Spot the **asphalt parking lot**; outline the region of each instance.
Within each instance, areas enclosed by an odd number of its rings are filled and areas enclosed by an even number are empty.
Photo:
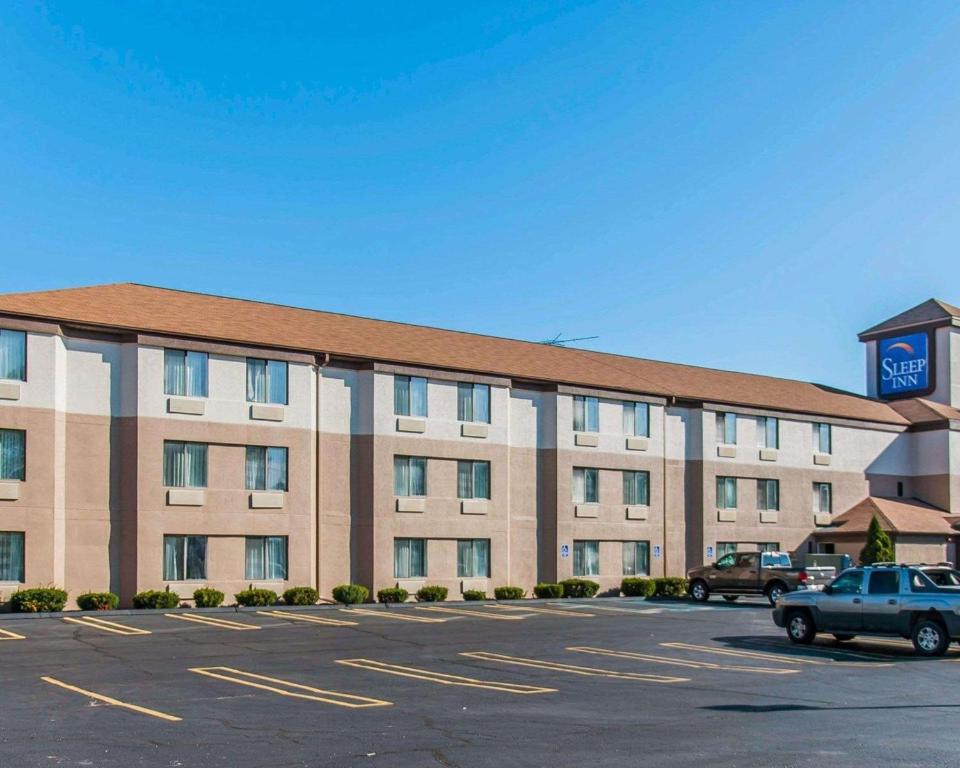
[[[654,603],[624,598],[500,606],[466,604],[347,610],[321,608],[295,612],[124,615],[95,618],[0,619],[0,768],[35,766],[220,766],[243,767],[322,766],[565,767],[570,766],[957,766],[960,750],[951,723],[960,706],[953,678],[960,680],[960,648],[936,660],[915,658],[906,641],[867,640],[838,645],[824,638],[808,649],[790,646],[765,605]]]

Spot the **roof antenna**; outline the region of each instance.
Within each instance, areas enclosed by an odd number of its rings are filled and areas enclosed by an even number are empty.
[[[572,338],[563,338],[563,334],[559,333],[555,337],[541,341],[540,343],[550,346],[554,346],[563,347],[570,343],[581,341],[597,339],[599,336],[576,337]]]

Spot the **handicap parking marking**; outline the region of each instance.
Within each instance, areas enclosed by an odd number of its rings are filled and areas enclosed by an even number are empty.
[[[556,689],[547,687],[486,680],[438,672],[430,670],[360,658],[336,660],[336,663],[352,667],[435,683],[441,685],[477,688],[522,695],[548,693],[555,693]]]
[[[109,705],[146,715],[170,722],[181,722],[182,718],[152,709],[129,703],[98,693],[69,684],[55,678],[44,675],[41,680],[47,683],[85,696],[91,699],[105,703]]]
[[[330,704],[352,709],[391,706],[393,702],[358,695],[328,690],[290,681],[249,672],[229,667],[218,666],[189,668],[190,672],[216,679],[265,691],[287,697]]]
[[[661,675],[620,671],[574,665],[537,659],[510,656],[505,654],[482,652],[463,652],[458,655],[478,660],[543,669],[585,676],[603,677],[654,683],[674,683],[689,682],[689,678],[667,676]]]
[[[273,618],[279,618],[294,621],[298,621],[333,626],[359,626],[358,622],[304,614],[273,610],[275,611],[256,611],[260,615],[267,616]]]
[[[357,608],[348,609],[344,608],[341,611],[348,614],[359,614],[420,623],[445,623],[447,619],[436,617],[426,617],[409,614],[405,615],[403,609],[399,611],[395,610],[380,610]]]
[[[164,614],[165,617],[186,621],[193,622],[211,627],[232,630],[259,630],[261,626],[203,615],[171,614]]]
[[[0,629],[0,641],[15,640],[24,640],[27,638],[25,636],[11,631],[10,630]]]
[[[63,621],[77,625],[109,633],[128,636],[139,636],[152,634],[151,631],[125,625],[103,619],[98,617],[88,616],[81,617],[62,617]]]
[[[694,669],[782,675],[797,674],[800,670],[794,669],[717,664],[713,662],[701,661],[629,651],[621,651],[585,646],[566,647],[567,651],[614,657],[638,661],[677,666]]]
[[[478,618],[496,620],[522,620],[529,617],[532,614],[514,615],[501,615],[494,613],[486,613],[482,611],[466,609],[434,606],[418,606],[415,610],[440,612]]]
[[[483,607],[494,609],[498,609],[507,611],[528,612],[578,618],[593,618],[595,614],[586,612],[574,611],[567,609],[536,607],[524,607],[512,605],[488,604]]]
[[[790,664],[804,664],[822,666],[873,667],[889,667],[894,665],[888,663],[872,661],[854,662],[830,659],[826,660],[806,657],[795,653],[787,654],[779,654],[756,651],[698,645],[680,642],[662,642],[660,646],[678,650],[685,650],[700,653],[706,653]],[[866,658],[876,659],[878,657],[874,656]]]

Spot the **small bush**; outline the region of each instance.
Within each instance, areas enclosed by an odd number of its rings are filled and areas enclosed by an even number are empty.
[[[486,592],[479,590],[467,590],[462,593],[464,601],[475,601],[486,600],[487,598]]]
[[[369,591],[365,586],[356,584],[345,584],[334,587],[332,591],[333,598],[338,602],[346,604],[357,604],[365,602],[369,596]]]
[[[596,582],[583,579],[574,578],[562,581],[563,593],[564,598],[585,598],[593,597],[599,589],[600,585]]]
[[[654,595],[656,588],[655,580],[649,578],[633,577],[623,578],[621,585],[621,591],[624,596],[631,597],[650,597]]]
[[[218,607],[223,603],[225,596],[223,592],[212,588],[200,588],[194,591],[193,596],[196,608],[211,608]]]
[[[687,596],[688,588],[688,579],[680,577],[665,577],[653,579],[655,586],[654,596],[664,598],[681,598]]]
[[[496,600],[517,600],[521,599],[525,596],[525,592],[522,588],[514,586],[504,586],[495,588],[494,593]]]
[[[10,598],[10,604],[12,612],[20,612],[33,613],[62,611],[66,603],[68,596],[67,591],[54,587],[43,587],[15,591]]]
[[[79,595],[76,599],[79,610],[92,611],[113,610],[117,608],[119,604],[119,597],[111,592],[92,592]]]
[[[422,602],[437,602],[446,600],[448,592],[448,588],[437,585],[425,585],[418,590],[416,594],[417,601]]]
[[[545,598],[554,599],[561,598],[563,595],[564,589],[562,584],[556,583],[539,583],[534,588],[534,595],[538,598]]]
[[[133,607],[139,609],[170,609],[178,607],[180,603],[180,597],[177,593],[169,591],[151,590],[138,593],[133,597]]]
[[[261,607],[270,606],[276,604],[278,600],[278,595],[273,590],[249,588],[233,595],[240,606],[249,607]]]
[[[291,587],[283,593],[284,602],[288,605],[293,605],[304,606],[315,605],[319,599],[319,592],[314,588],[307,586]]]
[[[403,603],[408,599],[409,595],[408,591],[399,587],[381,589],[377,594],[377,598],[380,603]]]

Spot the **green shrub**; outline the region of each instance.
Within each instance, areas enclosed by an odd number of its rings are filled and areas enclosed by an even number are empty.
[[[356,604],[363,603],[369,598],[369,591],[365,586],[356,584],[345,584],[334,587],[332,591],[333,598],[338,602],[346,604]]]
[[[861,565],[871,565],[877,562],[895,562],[895,551],[894,546],[888,534],[883,529],[878,519],[874,514],[869,525],[865,546],[861,549],[859,557]]]
[[[223,603],[225,596],[223,592],[212,588],[200,588],[194,591],[193,596],[196,608],[211,608],[218,607]]]
[[[249,588],[233,595],[238,604],[245,607],[261,607],[270,606],[276,604],[278,600],[277,592],[267,589],[259,589]]]
[[[563,588],[563,597],[568,598],[573,598],[592,597],[596,594],[600,587],[599,583],[592,581],[583,579],[573,578],[560,582]]]
[[[111,592],[92,592],[79,595],[76,599],[79,610],[92,611],[113,610],[117,608],[119,604],[119,597]]]
[[[68,592],[55,587],[42,587],[15,591],[10,598],[10,604],[12,612],[23,612],[30,613],[62,611],[68,598]]]
[[[679,598],[686,597],[688,590],[688,579],[680,577],[662,577],[653,579],[655,586],[654,596],[665,598]]]
[[[621,591],[624,596],[631,597],[650,597],[654,595],[656,588],[655,580],[649,578],[633,577],[623,578],[621,585]]]
[[[133,607],[139,609],[170,609],[178,607],[180,603],[180,597],[177,593],[169,591],[151,590],[138,593],[133,597]]]
[[[409,595],[408,591],[399,587],[381,589],[377,594],[377,598],[380,603],[403,603],[408,599]]]
[[[446,600],[448,592],[448,588],[437,585],[425,585],[418,590],[416,594],[417,601],[422,602],[437,602]]]
[[[562,584],[556,583],[539,583],[534,588],[534,595],[538,598],[545,598],[554,599],[561,598],[563,595],[564,589]]]
[[[525,592],[522,588],[514,586],[504,586],[495,588],[494,593],[496,600],[518,600],[524,598]]]
[[[462,593],[464,601],[475,601],[486,600],[487,598],[486,592],[479,590],[467,590]]]
[[[291,587],[283,593],[284,602],[288,605],[295,605],[302,606],[315,605],[319,600],[319,592],[314,588],[307,586]]]

